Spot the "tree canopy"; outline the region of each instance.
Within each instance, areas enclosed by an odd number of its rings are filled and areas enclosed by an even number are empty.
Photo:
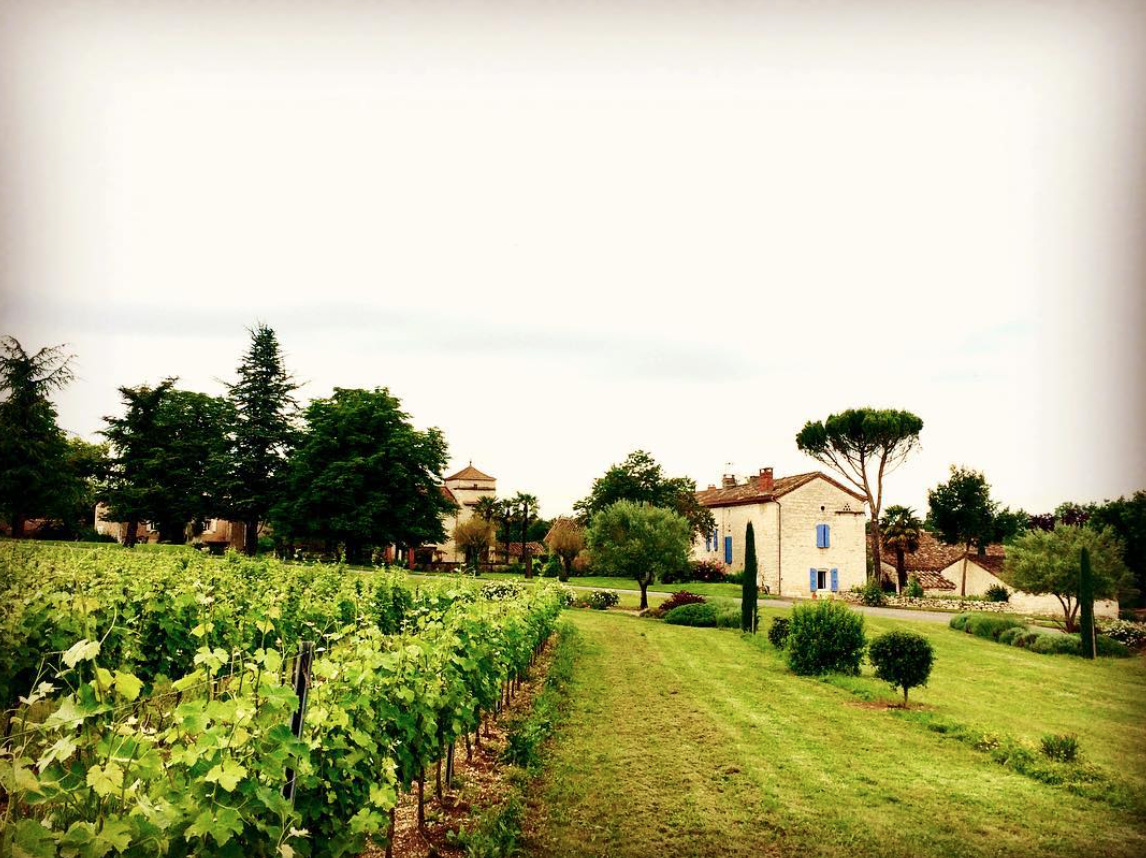
[[[573,562],[585,547],[585,533],[580,524],[571,518],[558,518],[553,523],[545,538],[548,547],[551,553],[558,557],[562,565],[561,581],[568,580],[571,573]]]
[[[286,369],[282,352],[275,331],[263,324],[257,324],[250,332],[250,344],[237,369],[238,381],[228,385],[228,396],[235,412],[233,439],[233,466],[229,488],[229,515],[245,523],[245,552],[252,555],[257,551],[258,527],[279,497],[287,457],[297,436],[296,425],[297,403],[293,395],[298,386]]]
[[[594,567],[610,575],[635,579],[641,590],[641,610],[648,608],[647,589],[649,584],[683,568],[687,563],[691,540],[688,520],[670,509],[621,499],[594,514],[587,533],[587,543],[593,553]]]
[[[314,399],[305,410],[305,431],[290,461],[281,499],[270,515],[279,539],[319,539],[331,548],[343,544],[349,559],[359,558],[369,548],[390,545],[413,547],[441,541],[445,535],[442,520],[454,507],[440,491],[441,475],[447,461],[447,445],[439,429],[416,430],[400,407],[400,401],[383,388],[373,390],[336,388],[332,397]]]
[[[1003,572],[1009,585],[1029,593],[1054,595],[1062,605],[1067,631],[1074,631],[1079,602],[1081,548],[1087,548],[1090,556],[1093,597],[1097,599],[1114,599],[1133,593],[1132,577],[1123,560],[1123,547],[1111,528],[1084,527],[1059,524],[1052,530],[1032,529],[1009,544]]]
[[[573,507],[582,521],[587,523],[594,514],[621,500],[647,504],[672,510],[687,519],[692,537],[709,532],[715,525],[715,519],[711,511],[697,500],[695,481],[687,477],[666,478],[660,464],[646,451],[638,450],[629,454],[623,462],[611,466],[604,475],[594,480],[589,496],[577,502]]]
[[[62,513],[59,501],[73,487],[62,484],[70,481],[69,448],[66,437],[57,424],[57,412],[49,397],[72,381],[71,356],[64,353],[63,346],[45,347],[30,355],[14,337],[2,337],[0,341],[0,488],[0,517],[7,521],[15,538],[23,535],[25,521],[31,517],[56,517]]]
[[[158,525],[161,541],[183,543],[187,525],[226,514],[225,494],[230,470],[230,434],[234,421],[234,409],[225,398],[174,388],[175,379],[166,379],[154,388],[146,385],[119,388],[125,409],[121,417],[105,417],[106,428],[101,432],[111,444],[112,458],[107,496],[111,518],[128,522],[128,544],[134,544],[135,526],[142,520]]]
[[[987,546],[997,531],[998,504],[990,497],[990,487],[983,473],[971,469],[951,466],[949,481],[928,491],[929,511],[928,524],[944,543],[963,546],[967,553],[976,545]],[[960,595],[966,595],[966,581],[967,559],[964,555]]]
[[[490,521],[475,515],[455,526],[452,536],[456,546],[461,549],[465,558],[466,567],[476,572],[483,554],[488,550],[494,538],[494,527]]]
[[[875,575],[880,571],[880,522],[884,477],[895,469],[918,447],[923,425],[922,419],[908,411],[889,409],[857,408],[830,415],[823,421],[808,421],[796,437],[798,448],[839,475],[864,495],[869,508],[873,533]]]

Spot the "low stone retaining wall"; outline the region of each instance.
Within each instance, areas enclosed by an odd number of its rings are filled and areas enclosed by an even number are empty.
[[[997,602],[973,600],[957,600],[922,597],[909,597],[892,594],[885,594],[884,607],[911,608],[944,611],[958,613],[970,611],[981,612],[1014,612],[1015,608],[1007,602]],[[853,592],[841,592],[836,595],[845,601],[855,604],[862,604],[862,594]]]

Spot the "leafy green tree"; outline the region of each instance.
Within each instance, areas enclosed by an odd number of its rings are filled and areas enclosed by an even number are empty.
[[[646,451],[636,450],[621,463],[612,465],[603,476],[595,479],[589,496],[577,502],[574,508],[582,522],[588,522],[595,513],[621,500],[648,504],[670,509],[685,517],[689,524],[693,537],[710,532],[715,525],[715,519],[711,511],[697,500],[695,481],[686,477],[666,478],[660,465]]]
[[[296,425],[297,404],[293,394],[299,387],[287,369],[275,331],[261,323],[250,330],[251,342],[237,369],[238,381],[228,386],[228,395],[235,412],[234,437],[234,466],[229,491],[230,516],[245,523],[245,553],[252,556],[257,552],[259,527],[280,495],[282,479],[288,455],[297,435]]]
[[[416,430],[400,407],[400,401],[384,389],[335,389],[333,396],[313,400],[305,410],[306,429],[289,462],[282,497],[272,510],[271,521],[281,539],[322,539],[330,550],[341,544],[349,560],[360,561],[371,548],[392,545],[412,548],[444,539],[443,517],[456,509],[439,491],[447,456],[447,444],[439,429]]]
[[[1132,578],[1122,558],[1123,548],[1114,532],[1108,528],[1081,527],[1059,524],[1051,531],[1033,529],[1014,540],[1008,548],[1004,569],[1007,581],[1012,586],[1027,593],[1055,595],[1062,607],[1067,632],[1075,631],[1080,599],[1080,560],[1082,549],[1087,549],[1090,561],[1093,599],[1117,599],[1133,590]]]
[[[0,516],[7,520],[14,538],[23,538],[26,520],[31,517],[52,517],[57,513],[60,490],[69,473],[67,465],[69,451],[66,437],[57,424],[57,412],[49,398],[50,394],[63,388],[72,380],[71,356],[64,353],[63,346],[46,347],[30,355],[16,338],[7,336],[0,339],[0,443]]]
[[[918,447],[923,420],[909,411],[886,409],[860,408],[829,415],[824,421],[808,421],[795,438],[800,450],[835,472],[864,495],[868,504],[873,534],[873,576],[880,574],[880,552],[882,543],[880,529],[884,477],[901,464]]]
[[[891,631],[878,636],[870,645],[868,657],[875,669],[875,677],[887,682],[894,688],[902,689],[904,698],[904,708],[908,707],[908,693],[911,688],[926,685],[934,663],[934,650],[929,640],[923,635],[908,631]]]
[[[1093,582],[1088,548],[1083,546],[1080,553],[1080,567],[1079,602],[1081,618],[1080,629],[1081,651],[1084,658],[1091,659],[1096,658],[1096,633],[1094,615],[1094,605]]]
[[[758,584],[757,579],[758,574],[753,523],[749,522],[746,529],[745,546],[745,565],[742,578],[741,631],[755,633],[757,625],[758,602],[757,589]]]
[[[553,523],[545,538],[546,543],[552,555],[558,558],[561,564],[560,581],[567,581],[571,574],[573,562],[585,547],[585,536],[583,528],[574,520],[569,518],[558,518]]]
[[[881,538],[885,549],[895,553],[897,574],[896,583],[897,592],[902,592],[907,585],[906,561],[905,556],[918,550],[923,532],[923,523],[917,516],[912,508],[900,505],[893,505],[888,507],[880,524]]]
[[[161,542],[184,543],[188,525],[225,514],[226,508],[225,492],[230,468],[230,433],[234,423],[234,411],[227,399],[174,388],[175,379],[167,379],[156,387],[119,388],[126,410],[122,417],[105,417],[106,427],[102,433],[111,444],[112,456],[108,496],[111,518],[128,522],[127,545],[134,545],[137,523],[146,520],[158,525]]]
[[[477,574],[482,556],[489,548],[494,536],[494,529],[492,524],[477,514],[456,525],[452,534],[455,545],[463,551],[467,568]]]
[[[67,478],[61,480],[58,498],[59,515],[62,535],[68,538],[78,538],[85,532],[90,533],[94,528],[95,507],[101,498],[106,484],[109,466],[107,445],[88,442],[78,437],[67,438],[68,449],[65,463]]]
[[[1123,560],[1133,575],[1139,601],[1146,598],[1146,490],[1139,490],[1131,496],[1092,505],[1089,510],[1088,527],[1109,528],[1119,537],[1124,549]]]
[[[960,594],[965,596],[968,556],[973,546],[988,544],[997,530],[996,518],[999,506],[990,497],[990,486],[981,472],[952,466],[949,481],[928,491],[929,509],[928,522],[944,543],[963,546],[964,552],[961,577]]]
[[[595,567],[618,577],[633,578],[641,588],[640,609],[648,608],[647,591],[649,584],[685,566],[692,540],[688,520],[671,510],[643,503],[620,500],[595,513],[587,532],[587,542],[593,554]]]

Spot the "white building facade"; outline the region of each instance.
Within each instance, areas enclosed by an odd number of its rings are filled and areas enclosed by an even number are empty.
[[[697,492],[698,500],[712,511],[717,521],[714,532],[697,539],[693,544],[692,559],[722,563],[729,572],[744,570],[746,524],[753,524],[760,591],[790,597],[819,598],[865,584],[866,576],[865,506],[863,497],[818,471],[774,479],[772,468],[762,468],[757,476],[741,481],[726,475],[722,485]]]

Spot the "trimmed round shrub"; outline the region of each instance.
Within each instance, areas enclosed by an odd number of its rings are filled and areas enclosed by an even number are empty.
[[[876,677],[903,691],[905,707],[908,702],[908,693],[911,688],[926,685],[935,659],[933,647],[928,639],[920,634],[908,631],[892,631],[881,635],[872,642],[867,655],[874,668]]]
[[[864,605],[870,607],[879,607],[884,605],[886,600],[883,589],[878,581],[871,580],[861,589],[861,600]]]
[[[705,603],[689,603],[673,609],[666,614],[664,618],[666,623],[677,625],[704,627],[715,627],[717,623],[717,612],[713,605]]]
[[[964,630],[967,622],[971,615],[968,613],[961,613],[952,617],[949,622],[949,627],[952,629],[962,631]]]
[[[795,605],[790,614],[790,629],[786,645],[788,663],[792,670],[799,675],[815,675],[831,672],[858,674],[866,645],[863,617],[840,601],[818,601],[813,603]]]
[[[786,642],[790,632],[790,621],[788,617],[774,617],[768,630],[768,639],[773,646],[781,650],[785,648]]]
[[[985,591],[984,595],[985,601],[992,602],[1009,602],[1009,598],[1010,594],[1006,587],[1000,584],[993,584]]]
[[[1124,644],[1117,641],[1101,636],[1096,637],[1097,649],[1098,656],[1121,657],[1130,657],[1133,653],[1132,649]]]
[[[1081,655],[1081,641],[1077,636],[1069,635],[1042,634],[1030,644],[1029,649],[1033,652],[1044,654],[1066,654]]]
[[[1034,641],[1042,637],[1048,636],[1050,633],[1046,631],[1038,629],[1029,629],[1027,630],[1020,630],[1018,634],[1012,638],[1011,645],[1022,648],[1030,648]]]

